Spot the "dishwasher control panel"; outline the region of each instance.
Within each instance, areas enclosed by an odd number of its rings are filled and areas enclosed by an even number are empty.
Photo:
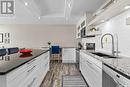
[[[124,76],[122,75],[112,68],[108,66],[103,64],[103,71],[105,72],[110,76],[111,76],[117,85],[117,87],[130,87],[130,79],[128,79]]]

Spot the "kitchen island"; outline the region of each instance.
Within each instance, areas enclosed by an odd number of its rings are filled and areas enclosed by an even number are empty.
[[[24,55],[20,53],[16,53],[9,55],[7,55],[0,57],[0,87],[39,87],[44,78],[46,74],[49,70],[49,50],[40,50],[34,49],[31,54]]]

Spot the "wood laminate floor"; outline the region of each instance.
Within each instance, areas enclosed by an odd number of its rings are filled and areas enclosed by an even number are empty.
[[[54,61],[50,63],[50,70],[47,74],[45,78],[40,87],[62,87],[62,76],[65,75],[81,75],[78,69],[77,69],[75,64],[64,64],[60,62],[61,63],[54,62]]]

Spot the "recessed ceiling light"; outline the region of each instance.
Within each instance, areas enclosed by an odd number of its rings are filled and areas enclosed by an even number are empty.
[[[68,0],[67,3],[69,8],[73,7],[72,6],[72,0]]]
[[[128,9],[130,9],[130,5],[128,5],[123,8],[127,10]]]
[[[28,6],[28,4],[29,3],[25,2],[25,6]]]
[[[70,4],[69,2],[68,7],[71,8],[71,3]]]
[[[41,17],[38,17],[38,19],[41,19]]]

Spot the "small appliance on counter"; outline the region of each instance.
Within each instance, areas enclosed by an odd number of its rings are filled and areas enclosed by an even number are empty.
[[[94,52],[95,48],[95,43],[86,43],[86,50],[93,50]]]

